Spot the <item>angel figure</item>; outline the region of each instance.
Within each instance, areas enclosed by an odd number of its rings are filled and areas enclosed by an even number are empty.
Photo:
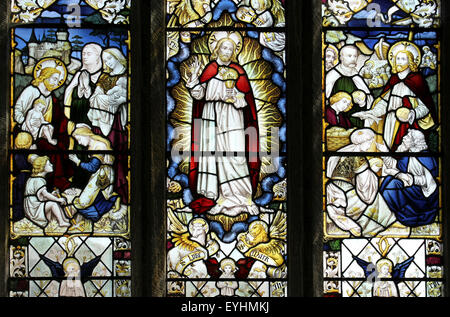
[[[262,220],[253,221],[249,226],[248,231],[238,235],[237,249],[247,257],[256,260],[250,271],[249,276],[253,276],[264,268],[265,275],[271,278],[283,278],[286,274],[286,266],[284,254],[286,246],[286,216],[283,212],[278,211],[269,229],[267,224]]]
[[[436,69],[437,62],[437,58],[436,56],[431,50],[429,46],[423,46],[422,51],[423,49],[422,64],[421,63],[420,67],[428,67],[433,70]]]
[[[386,258],[382,258],[377,261],[375,266],[371,263],[363,260],[353,255],[353,259],[363,268],[366,279],[373,275],[371,268],[376,268],[375,281],[372,287],[372,296],[377,297],[399,297],[399,293],[397,284],[401,279],[405,278],[405,274],[412,261],[414,260],[414,256],[413,256],[402,262],[398,263],[394,266],[391,260]]]
[[[280,1],[281,0],[252,0],[248,2],[249,6],[240,5],[236,12],[236,18],[241,21],[260,27],[285,27],[285,17],[284,8]],[[284,54],[285,42],[285,33],[281,32],[261,32],[259,36],[259,41],[261,45],[267,47],[273,51],[284,60],[285,58]]]
[[[172,27],[181,26],[189,28],[190,27],[201,27],[212,20],[211,0],[199,0],[195,1],[189,0],[180,0],[178,4],[174,4],[173,9],[173,14],[169,21],[168,26]]]
[[[381,13],[377,14],[383,22],[387,24],[391,23],[397,25],[410,25],[414,23],[420,27],[429,27],[436,23],[436,20],[440,13],[439,1],[435,0],[393,0],[394,4],[388,11],[386,17]],[[407,18],[403,18],[398,20],[392,21],[393,14],[400,10],[407,14],[409,16]]]
[[[367,7],[373,0],[327,0],[325,4],[322,5],[323,15],[323,25],[326,26],[332,25],[333,26],[346,25],[348,21],[352,19],[353,15]]]
[[[79,261],[69,253],[68,257],[61,263],[51,260],[43,255],[39,256],[50,269],[53,278],[63,279],[60,285],[59,292],[59,297],[87,297],[83,285],[87,278],[91,276],[93,271],[99,262],[101,257],[100,255],[87,262],[84,262],[81,266]]]
[[[202,218],[198,217],[191,220],[188,225],[184,223],[175,215],[171,209],[168,209],[168,215],[170,220],[171,242],[175,245],[167,252],[167,264],[169,273],[174,271],[177,275],[192,278],[208,278],[208,272],[204,261],[219,251],[219,246],[216,240],[211,238],[208,234],[209,230],[209,224]]]
[[[234,296],[236,290],[239,286],[238,282],[231,279],[235,279],[235,273],[237,269],[234,261],[230,258],[224,258],[220,264],[220,269],[223,273],[218,277],[221,279],[228,279],[225,281],[220,281],[216,283],[217,288],[220,289],[220,296]]]

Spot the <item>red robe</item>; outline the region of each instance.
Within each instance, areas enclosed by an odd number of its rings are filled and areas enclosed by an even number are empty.
[[[247,163],[252,187],[252,192],[255,193],[258,185],[261,162],[259,156],[259,132],[258,127],[256,106],[250,83],[244,69],[235,63],[231,63],[227,66],[236,70],[239,76],[236,83],[236,88],[245,95],[247,106],[242,109],[244,118],[244,129],[251,127],[257,132],[257,142],[250,142],[249,138],[247,135],[245,147]],[[192,127],[191,140],[191,156],[189,172],[189,186],[195,199],[189,206],[197,213],[203,213],[215,206],[215,202],[204,197],[200,197],[197,193],[198,167],[198,161],[196,162],[194,158],[196,154],[199,150],[200,136],[195,134]],[[200,77],[200,84],[205,83],[217,75],[219,67],[218,62],[214,61],[205,67],[205,69]],[[207,101],[203,100],[194,101],[192,117],[192,126],[195,119],[201,119],[204,106]],[[249,162],[252,156],[254,162]],[[201,133],[199,128],[197,132]]]
[[[415,94],[415,97],[421,100],[429,110],[433,120],[436,122],[434,103],[427,83],[425,79],[421,73],[417,72],[410,72],[402,81],[397,74],[393,74],[388,82],[384,88],[382,95],[390,90],[398,83],[403,81],[406,86]],[[411,125],[408,123],[400,122],[400,125],[395,136],[394,142],[391,150],[395,151],[402,141],[402,138],[406,135],[409,128],[419,129],[423,132],[426,132],[418,126],[417,120]],[[403,96],[403,106],[412,109],[412,106],[408,96]]]
[[[51,151],[48,156],[50,161],[53,165],[54,172],[51,173],[46,176],[48,186],[52,191],[54,186],[59,189],[61,192],[70,187],[72,183],[68,180],[74,175],[73,163],[69,160],[67,151],[70,143],[70,136],[68,135],[67,128],[69,120],[65,116],[59,101],[55,96],[52,96],[52,118],[51,123],[54,128],[53,137],[57,140],[57,144],[55,145],[50,144],[45,138],[40,138],[36,140],[36,145],[39,150],[44,150]]]

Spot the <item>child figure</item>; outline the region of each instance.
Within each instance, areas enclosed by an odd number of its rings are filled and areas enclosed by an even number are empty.
[[[127,84],[126,80],[120,80],[116,83],[118,84],[112,88],[109,90],[108,90],[106,94],[114,99],[118,99],[122,98],[122,102],[126,102],[127,88],[126,86]]]
[[[220,269],[223,273],[221,274],[220,279],[235,279],[236,266],[233,260],[229,258],[226,258],[221,261],[220,265]],[[239,286],[237,282],[233,281],[229,280],[231,281],[225,281],[217,282],[216,285],[219,290],[220,288],[220,295],[223,296],[234,296],[235,291]]]
[[[57,145],[57,140],[52,138],[54,128],[49,122],[44,119],[44,113],[46,106],[45,102],[41,99],[37,99],[33,104],[33,108],[28,111],[26,118],[22,127],[24,131],[28,132],[32,135],[34,140],[40,137],[46,138],[49,143],[53,145]]]
[[[344,113],[349,111],[353,105],[352,100],[352,96],[345,92],[339,92],[330,97],[330,106],[326,108],[325,113],[325,118],[326,122],[328,122],[330,126],[334,126],[341,127],[347,129],[352,128],[352,124],[348,118]]]
[[[359,107],[364,107],[364,106],[366,103],[366,94],[361,90],[357,90],[352,93],[352,97],[355,103],[359,105]]]
[[[85,291],[83,285],[81,281],[81,268],[79,263],[77,259],[71,257],[66,259],[65,259],[63,263],[63,267],[66,279],[61,282],[59,295],[62,297],[85,297]]]
[[[31,221],[42,228],[46,227],[51,219],[56,219],[60,227],[70,227],[69,219],[66,216],[61,206],[68,204],[64,197],[57,197],[57,193],[55,192],[50,193],[47,189],[46,175],[53,172],[53,166],[47,156],[39,156],[35,154],[31,154],[28,159],[32,166],[32,172],[31,177],[26,181],[24,196],[24,212],[26,217]]]
[[[379,280],[377,279],[374,284],[373,289],[373,296],[378,297],[398,297],[398,293],[396,285],[393,281],[385,280]],[[382,258],[376,263],[377,277],[382,279],[385,278],[392,278],[391,274],[393,265],[389,259]]]

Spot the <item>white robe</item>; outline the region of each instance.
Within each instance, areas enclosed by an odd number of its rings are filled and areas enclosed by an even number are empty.
[[[396,221],[395,216],[389,209],[384,199],[379,193],[378,178],[376,174],[370,169],[368,164],[364,164],[355,171],[356,175],[352,183],[343,180],[333,179],[327,184],[326,189],[327,212],[329,216],[338,227],[345,231],[355,231],[360,232],[364,236],[375,236]],[[334,170],[340,157],[331,157],[328,163],[327,170],[327,176],[330,178]]]
[[[46,106],[43,112],[46,113],[52,105],[52,100],[51,95],[46,96],[42,95],[41,91],[37,87],[30,85],[23,90],[16,102],[14,109],[14,119],[17,123],[21,125],[25,120],[28,111],[32,108],[34,101],[39,98],[45,102]]]
[[[206,83],[202,84],[191,83],[187,85],[191,90],[192,96],[198,100],[205,98],[206,102],[203,109],[200,131],[200,151],[216,152],[245,152],[245,143],[244,120],[242,108],[248,106],[242,94],[233,88],[238,95],[234,104],[224,102],[227,98],[227,89],[224,82],[218,78],[219,74]],[[199,166],[197,192],[208,198],[216,200],[216,204],[208,213],[214,215],[221,213],[230,216],[235,216],[247,211],[251,215],[259,214],[259,210],[252,200],[252,189],[246,157],[215,157],[211,155],[202,156],[199,159]]]
[[[233,296],[235,295],[235,291],[239,286],[239,284],[235,281],[220,281],[216,283],[217,288],[220,289],[220,295],[223,296]],[[234,274],[225,274],[225,273],[220,276],[220,278],[227,279],[233,279],[235,278]]]
[[[34,140],[38,138],[46,135],[46,131],[48,131],[48,135],[52,135],[54,130],[53,126],[48,122],[44,118],[43,114],[39,110],[35,109],[30,109],[22,126],[23,130],[28,132],[32,135]]]
[[[25,188],[24,195],[25,196],[24,203],[24,211],[27,218],[41,227],[44,227],[49,223],[45,215],[45,198],[40,195],[41,190],[46,188],[46,180],[41,177],[30,177],[27,181]]]
[[[87,115],[93,126],[100,128],[101,131],[104,136],[108,136],[112,128],[114,121],[114,117],[117,112],[119,112],[122,127],[126,126],[127,118],[127,107],[126,103],[127,99],[127,77],[123,76],[117,80],[115,87],[105,92],[99,85],[90,98],[90,109],[87,114]]]
[[[381,117],[386,114],[383,132],[383,137],[385,142],[389,148],[392,148],[396,132],[396,125],[398,121],[396,117],[396,110],[403,106],[402,98],[406,96],[412,97],[416,96],[407,85],[402,82],[398,82],[375,106],[372,111],[376,117]],[[409,123],[412,124],[416,120],[424,118],[429,112],[429,110],[425,104],[418,98],[416,98],[418,103],[414,109],[415,115]]]

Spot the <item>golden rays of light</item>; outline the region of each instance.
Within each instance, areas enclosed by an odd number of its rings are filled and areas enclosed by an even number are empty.
[[[242,50],[238,57],[238,63],[245,69],[251,85],[256,104],[256,108],[258,115],[258,124],[260,136],[260,150],[264,153],[268,153],[280,146],[279,142],[279,138],[271,135],[271,128],[280,128],[283,122],[283,118],[276,105],[281,96],[281,89],[270,80],[273,74],[273,69],[270,63],[262,59],[262,48],[257,39],[244,37]],[[210,55],[208,44],[209,32],[202,37],[192,40],[190,49],[191,55],[189,58],[181,63],[179,68],[182,79],[170,92],[176,103],[174,110],[169,115],[170,123],[178,130],[172,142],[172,146],[179,150],[190,151],[191,135],[192,109],[193,99],[185,85],[186,80],[191,74],[191,65],[196,58],[201,63],[201,71],[210,61]],[[261,161],[260,180],[268,175],[276,172],[272,158],[268,157],[262,157]],[[187,174],[189,166],[189,156],[180,163],[179,168],[180,172]],[[228,21],[225,17],[222,21],[223,25],[227,25]],[[261,193],[260,188],[257,192]]]
[[[246,72],[249,79],[252,80],[256,80],[269,79],[272,75],[272,68],[269,62],[268,62],[264,60],[258,60],[250,62],[242,67],[246,70]]]
[[[238,57],[238,61],[240,65],[245,65],[250,62],[260,59],[262,55],[262,48],[258,41],[255,39],[244,37],[243,46],[243,48],[241,52]]]
[[[203,36],[203,37],[192,40],[191,47],[191,54],[210,54],[208,44],[208,36]]]

